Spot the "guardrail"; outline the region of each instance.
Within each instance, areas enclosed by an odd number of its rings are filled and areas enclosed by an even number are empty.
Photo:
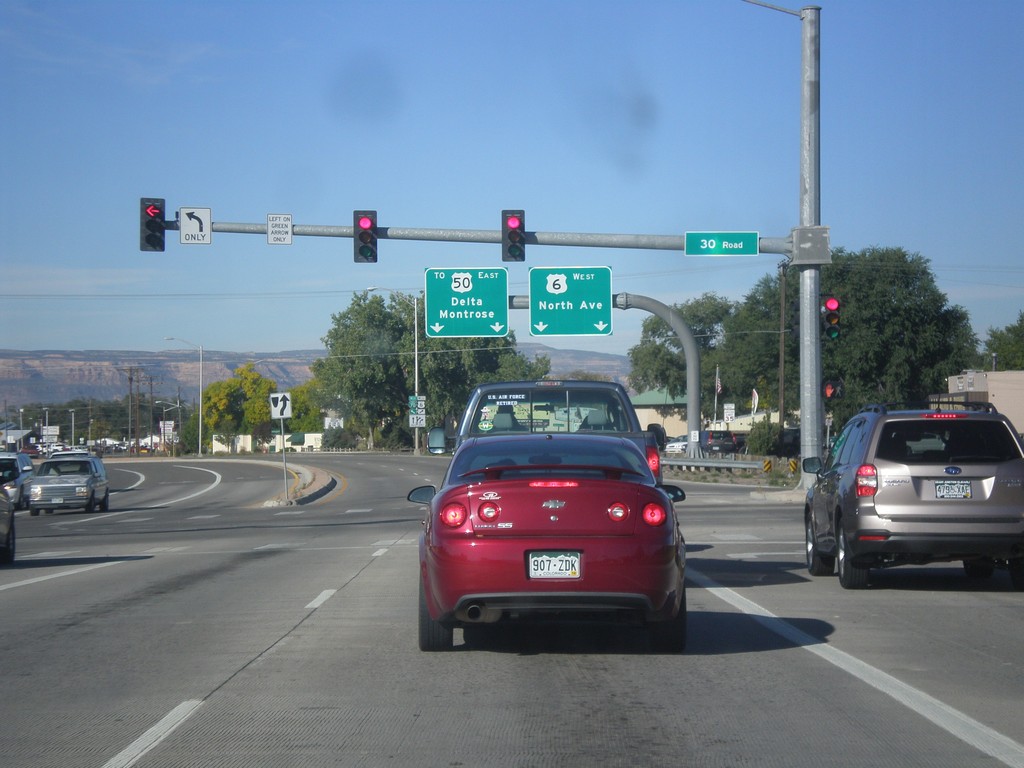
[[[688,469],[715,469],[731,471],[737,470],[754,471],[764,471],[764,462],[760,460],[705,459],[684,457],[678,458],[669,458],[665,457],[661,460],[663,465]]]

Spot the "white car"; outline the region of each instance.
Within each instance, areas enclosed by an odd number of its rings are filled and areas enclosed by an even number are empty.
[[[688,436],[682,436],[671,439],[665,444],[665,453],[686,453],[688,449]]]

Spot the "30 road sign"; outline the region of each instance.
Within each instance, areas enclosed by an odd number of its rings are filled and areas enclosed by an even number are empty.
[[[529,270],[530,333],[534,336],[610,335],[612,331],[612,304],[611,271],[610,267],[536,267]]]
[[[425,271],[425,300],[424,305],[426,332],[427,337],[505,337],[508,333],[508,276],[506,268],[430,268]]]
[[[733,255],[742,256],[759,254],[759,232],[685,232],[685,254],[689,256],[704,256]]]

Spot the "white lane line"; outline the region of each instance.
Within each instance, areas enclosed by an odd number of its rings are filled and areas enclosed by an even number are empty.
[[[347,514],[368,513],[373,511],[372,508],[355,508],[349,509],[344,511],[343,514]]]
[[[188,520],[212,519],[216,518],[220,516],[219,514],[208,514],[204,515],[197,515],[186,518]]]
[[[103,768],[127,768],[133,765],[166,738],[201,706],[203,702],[199,700],[189,700],[180,704],[116,756],[104,764]]]
[[[11,589],[18,587],[25,586],[61,577],[74,575],[96,569],[119,564],[126,561],[120,560],[105,562],[61,572],[38,577],[8,584],[0,586],[0,591]]]
[[[371,556],[374,557],[378,557],[386,553],[389,550],[386,548],[381,548],[374,552]]]
[[[316,609],[322,605],[335,594],[337,590],[333,589],[329,589],[321,592],[315,599],[305,606],[306,609]]]
[[[37,559],[46,558],[65,557],[83,551],[81,550],[69,550],[65,551],[47,551],[25,555],[18,554],[18,560]]]
[[[1014,768],[1024,768],[1024,746],[948,705],[853,656],[828,645],[779,618],[761,606],[688,567],[687,577],[712,594],[750,616],[770,631],[786,639],[882,692],[962,741]]]

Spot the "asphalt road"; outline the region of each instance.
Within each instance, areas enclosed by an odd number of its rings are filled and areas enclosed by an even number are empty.
[[[105,768],[132,766],[787,766],[1024,766],[1024,595],[1012,592],[1006,572],[982,582],[968,581],[958,565],[897,569],[876,574],[866,592],[844,592],[834,578],[811,578],[806,574],[799,504],[756,501],[744,487],[686,484],[688,500],[679,505],[688,546],[689,648],[684,656],[652,655],[641,630],[573,628],[511,633],[471,646],[458,633],[452,654],[422,654],[416,648],[417,542],[423,509],[404,500],[409,488],[438,480],[445,463],[435,457],[303,456],[299,460],[331,470],[339,480],[336,490],[310,505],[263,506],[283,489],[280,463],[211,461],[108,461],[114,490],[110,513],[18,516],[18,557],[14,567],[0,570],[0,754],[5,765]]]

